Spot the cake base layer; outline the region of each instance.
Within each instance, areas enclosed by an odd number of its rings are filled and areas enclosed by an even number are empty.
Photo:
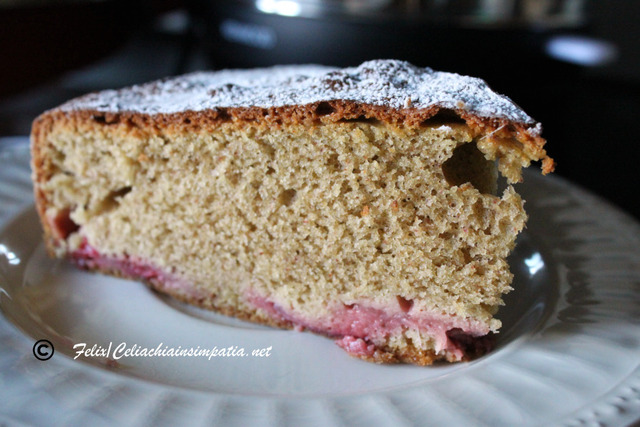
[[[216,311],[242,319],[275,327],[300,331],[308,330],[331,338],[351,356],[377,363],[392,363],[401,362],[419,365],[429,365],[440,360],[451,362],[470,360],[488,353],[494,346],[495,336],[480,325],[471,321],[434,313],[412,313],[406,306],[372,307],[365,304],[337,305],[330,318],[306,319],[303,315],[285,309],[267,298],[249,290],[244,297],[244,308],[219,304],[215,294],[211,294],[190,282],[140,259],[133,257],[109,257],[103,255],[84,241],[71,255],[71,260],[80,268],[144,282],[152,289],[189,304]],[[412,336],[419,341],[415,345]]]

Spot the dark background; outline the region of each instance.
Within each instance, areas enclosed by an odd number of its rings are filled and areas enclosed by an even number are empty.
[[[585,1],[583,20],[569,25],[550,25],[517,21],[480,24],[458,19],[456,7],[474,2],[450,1],[451,9],[436,15],[416,9],[408,13],[389,8],[380,13],[345,14],[337,10],[316,16],[290,17],[257,11],[252,2],[215,1],[216,7],[201,0],[127,1],[121,0],[51,2],[34,0],[1,3],[0,17],[0,137],[29,134],[31,121],[41,112],[75,96],[94,90],[118,87],[201,69],[271,65],[277,63],[321,63],[329,65],[356,65],[364,60],[383,57],[409,60],[417,65],[483,77],[495,90],[507,94],[544,125],[548,153],[558,161],[557,174],[587,188],[640,218],[636,173],[640,142],[637,135],[640,111],[640,1]],[[611,48],[612,56],[595,64],[585,65],[552,57],[544,50],[553,37],[570,35],[579,36]],[[219,30],[224,22],[235,25],[230,37]],[[243,40],[243,24],[258,30]],[[415,7],[428,2],[411,2]]]

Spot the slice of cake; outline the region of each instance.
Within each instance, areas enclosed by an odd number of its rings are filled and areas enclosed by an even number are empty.
[[[491,336],[502,325],[494,316],[513,280],[506,259],[526,221],[523,202],[511,185],[496,195],[498,170],[510,184],[520,181],[522,168],[541,160],[543,173],[552,172],[554,163],[544,152],[540,126],[507,98],[492,92],[482,80],[416,67],[401,61],[380,60],[345,69],[305,66],[198,73],[129,88],[86,95],[45,113],[34,122],[32,137],[33,172],[37,207],[44,228],[47,247],[53,256],[68,258],[83,268],[143,281],[152,288],[186,302],[251,321],[286,328],[305,329],[334,338],[351,355],[375,362],[408,362],[426,366],[437,360],[460,361],[485,353],[491,346]]]

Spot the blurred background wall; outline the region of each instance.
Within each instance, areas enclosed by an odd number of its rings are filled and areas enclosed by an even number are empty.
[[[31,122],[39,113],[77,95],[90,91],[123,86],[200,69],[263,66],[285,63],[316,63],[344,66],[375,58],[407,59],[417,65],[482,77],[497,91],[507,94],[544,125],[548,151],[558,162],[557,174],[592,190],[640,218],[635,162],[640,152],[635,131],[640,120],[640,1],[626,0],[355,0],[6,0],[0,6],[0,136],[28,135]]]

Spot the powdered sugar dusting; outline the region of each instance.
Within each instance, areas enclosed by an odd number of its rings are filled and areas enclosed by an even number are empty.
[[[331,100],[348,100],[365,104],[386,106],[397,109],[421,109],[436,106],[447,109],[462,110],[479,117],[504,119],[533,126],[536,122],[508,98],[492,91],[483,80],[451,73],[434,71],[429,68],[420,68],[403,61],[391,60],[375,60],[364,63],[357,67],[340,69],[311,65],[285,66],[248,70],[226,70],[215,72],[200,72],[119,90],[109,90],[84,96],[71,101],[59,107],[64,111],[80,110],[84,109],[110,113],[131,112],[147,114],[172,113],[230,107],[260,107],[265,108],[292,105],[302,105]]]

